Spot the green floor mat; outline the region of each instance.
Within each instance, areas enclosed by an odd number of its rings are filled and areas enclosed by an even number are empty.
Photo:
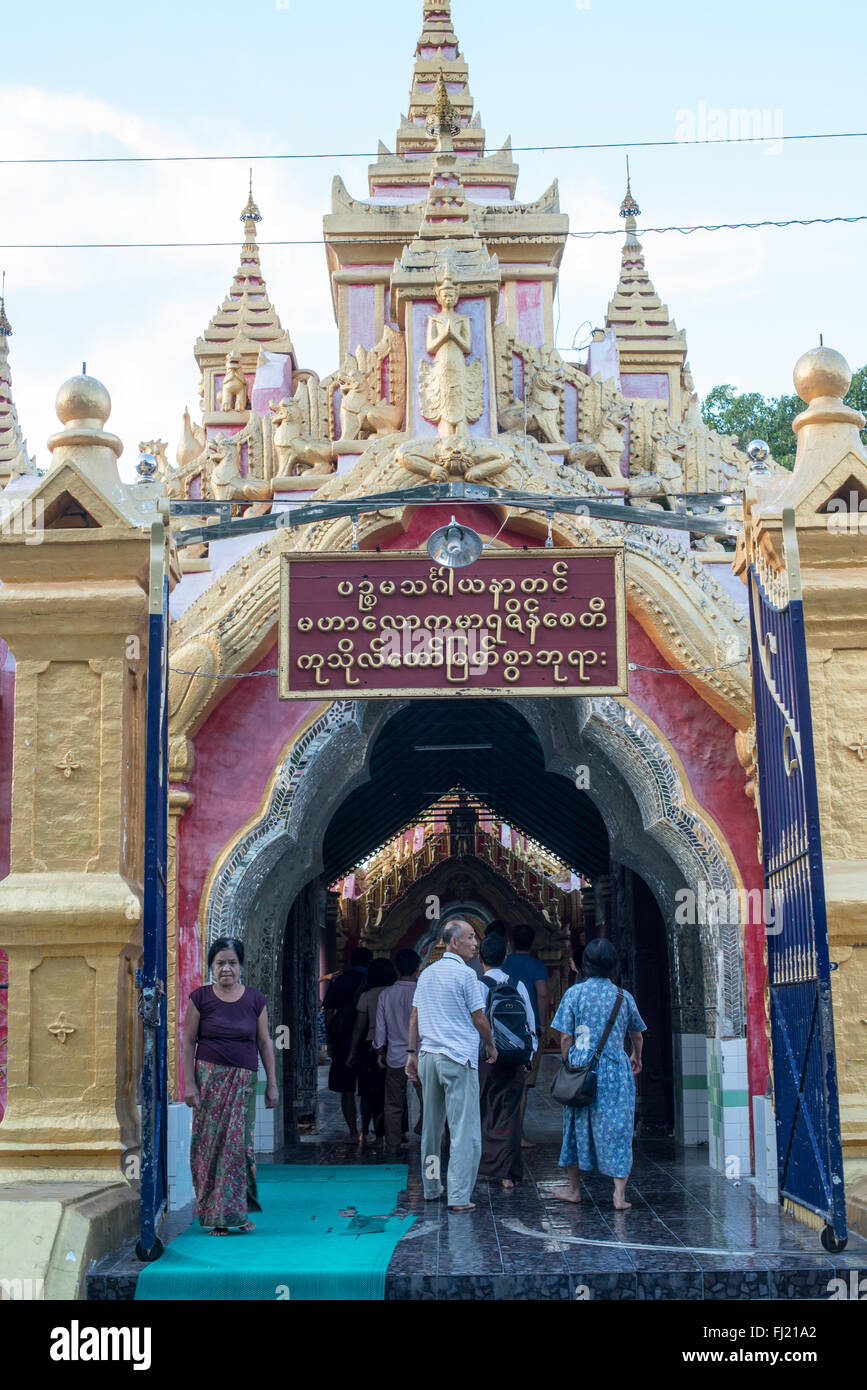
[[[258,1228],[252,1234],[231,1233],[226,1237],[212,1237],[195,1222],[152,1264],[146,1266],[137,1279],[136,1300],[169,1300],[383,1300],[386,1271],[396,1244],[414,1222],[413,1216],[390,1216],[407,1181],[408,1169],[405,1165],[360,1166],[260,1165],[257,1176],[262,1213],[250,1213]]]

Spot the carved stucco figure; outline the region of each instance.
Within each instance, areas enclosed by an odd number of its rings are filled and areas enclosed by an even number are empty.
[[[537,367],[530,377],[527,388],[526,409],[524,403],[517,402],[500,413],[500,427],[503,432],[524,432],[537,438],[540,442],[557,443],[561,438],[560,418],[561,414],[563,386],[558,366],[551,364]]]
[[[444,481],[455,478],[472,482],[491,481],[516,463],[514,448],[502,442],[478,440],[453,435],[448,437],[429,441],[414,440],[398,448],[395,458],[405,469],[430,481]]]
[[[303,413],[298,401],[292,398],[284,398],[278,403],[273,401],[269,407],[273,432],[273,449],[275,476],[274,483],[279,488],[280,481],[306,474],[329,476],[334,470],[331,445],[326,441],[318,441],[305,435]]]
[[[241,362],[240,355],[234,351],[230,351],[226,358],[226,370],[221,392],[221,409],[223,413],[242,412],[248,409],[248,388],[246,379],[241,370]]]
[[[472,350],[472,327],[470,318],[455,311],[459,295],[458,286],[447,272],[436,288],[436,298],[441,307],[440,313],[430,315],[427,322],[426,350],[435,361],[421,363],[419,369],[419,384],[424,417],[439,426],[439,436],[467,435],[469,424],[479,419],[484,411],[484,369],[480,359],[468,364],[467,360]]]

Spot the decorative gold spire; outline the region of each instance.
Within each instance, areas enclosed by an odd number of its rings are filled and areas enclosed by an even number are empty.
[[[427,240],[445,240],[475,238],[478,242],[478,235],[470,214],[458,159],[453,146],[453,119],[447,93],[443,83],[443,100],[438,106],[436,120],[438,124],[436,149],[433,157],[427,198],[418,237]]]
[[[438,139],[438,149],[442,148],[442,139],[449,138],[449,148],[453,148],[452,138],[461,131],[461,122],[450,100],[443,73],[439,72],[437,80],[435,111],[427,119],[427,132]]]
[[[252,168],[249,177],[249,190],[247,203],[242,212],[240,220],[244,223],[246,241],[255,241],[256,226],[262,219],[258,207],[253,198],[252,181]]]
[[[632,195],[629,172],[629,161],[627,156],[627,185],[626,194],[622,202],[619,215],[625,219],[626,237],[625,247],[641,249],[638,241],[636,220],[641,214],[641,209]]]
[[[474,103],[469,88],[468,67],[461,53],[452,23],[450,5],[439,0],[424,0],[423,27],[416,49],[408,116],[402,119],[396,146],[398,154],[428,149],[447,110],[453,126],[451,133],[460,137],[458,149],[480,155],[484,152],[485,136],[479,116],[474,115]]]
[[[241,354],[256,354],[263,348],[276,353],[294,354],[291,341],[281,324],[277,313],[270,301],[260,263],[260,251],[256,241],[256,225],[262,218],[253,197],[252,172],[248,199],[241,215],[245,237],[240,253],[240,264],[221,308],[214,315],[195,348],[195,355],[201,366],[216,353],[224,354],[230,345]],[[252,364],[255,369],[255,355]]]
[[[470,91],[468,69],[453,28],[450,4],[440,0],[424,0],[422,32],[416,46],[408,115],[402,116],[393,153],[380,141],[378,161],[369,167],[370,196],[392,199],[395,187],[418,187],[422,196],[437,138],[445,121],[449,124],[455,151],[464,160],[464,171],[472,169],[472,197],[483,202],[481,190],[488,186],[497,191],[492,196],[501,201],[504,186],[513,200],[519,170],[512,160],[510,139],[494,154],[486,154],[486,135]]]
[[[8,339],[12,336],[12,329],[5,308],[5,272],[0,293],[0,488],[12,479],[22,474],[34,474],[36,470],[34,461],[27,455],[27,444],[21,432],[12,392]]]
[[[641,213],[627,177],[627,188],[620,212],[625,221],[626,237],[622,251],[621,271],[617,288],[607,310],[606,327],[614,330],[620,352],[621,372],[651,372],[675,366],[675,358],[681,366],[686,357],[686,338],[671,318],[667,306],[661,302],[647,271],[642,247],[637,235],[636,219]],[[660,360],[661,367],[654,366],[656,358]]]

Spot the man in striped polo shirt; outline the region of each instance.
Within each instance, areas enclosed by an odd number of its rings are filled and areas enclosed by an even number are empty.
[[[485,1010],[485,990],[470,964],[479,947],[472,924],[459,918],[450,921],[443,932],[445,951],[441,959],[424,970],[417,984],[410,1020],[406,1072],[411,1081],[420,1076],[423,1093],[422,1167],[425,1200],[436,1200],[443,1192],[440,1180],[440,1152],[445,1118],[449,1126],[448,1206],[451,1212],[469,1212],[475,1209],[471,1199],[481,1157],[481,1136],[479,1090],[479,1036],[485,1044],[487,1060],[494,1063],[498,1056]]]

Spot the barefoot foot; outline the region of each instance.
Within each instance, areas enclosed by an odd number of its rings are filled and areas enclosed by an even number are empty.
[[[566,1186],[553,1189],[551,1196],[559,1200],[568,1201],[574,1203],[580,1203],[582,1199],[580,1190],[576,1190],[570,1186]]]

